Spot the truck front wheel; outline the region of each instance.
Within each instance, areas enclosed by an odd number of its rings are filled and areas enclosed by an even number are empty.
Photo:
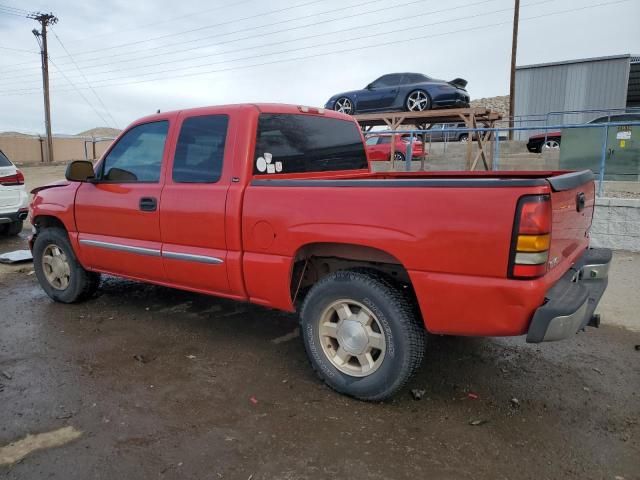
[[[65,303],[74,303],[90,297],[97,290],[100,280],[100,274],[85,270],[77,260],[72,249],[65,231],[58,228],[45,228],[36,237],[33,248],[34,270],[40,284],[49,297],[58,302]]]
[[[425,346],[425,333],[423,325],[416,319],[410,298],[385,278],[372,272],[348,271],[339,271],[325,277],[312,287],[305,299],[301,312],[301,330],[306,350],[314,369],[321,379],[336,391],[362,400],[381,401],[389,398],[404,386],[419,367],[423,358]]]

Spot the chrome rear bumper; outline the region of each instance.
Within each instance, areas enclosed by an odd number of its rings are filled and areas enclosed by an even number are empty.
[[[609,269],[612,256],[610,249],[589,249],[580,257],[576,263],[545,295],[546,302],[536,310],[532,319],[527,336],[527,342],[532,343],[561,340],[570,337],[591,323],[594,316],[594,312],[607,286]],[[599,320],[593,323],[598,324]]]

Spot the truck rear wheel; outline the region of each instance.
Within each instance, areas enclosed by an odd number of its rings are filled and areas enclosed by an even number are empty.
[[[49,297],[58,302],[65,303],[74,303],[88,298],[95,293],[99,285],[100,277],[98,273],[88,271],[83,268],[77,260],[72,249],[65,231],[58,228],[45,228],[36,237],[33,248],[33,261],[35,272],[40,284]]]
[[[362,400],[377,401],[388,399],[405,385],[420,366],[424,354],[425,342],[424,327],[415,316],[411,301],[408,296],[384,278],[372,272],[348,271],[339,271],[325,277],[312,287],[305,299],[301,312],[301,330],[306,350],[314,369],[321,379],[336,391]]]

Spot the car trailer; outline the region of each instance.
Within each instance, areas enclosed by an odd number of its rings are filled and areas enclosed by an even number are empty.
[[[475,170],[481,159],[485,170],[492,169],[494,131],[472,130],[480,128],[494,129],[496,122],[502,119],[501,114],[482,107],[428,110],[421,112],[390,112],[353,115],[365,134],[376,126],[386,126],[391,130],[395,132],[403,125],[411,125],[422,131],[417,134],[422,136],[423,145],[426,145],[426,139],[428,131],[433,125],[445,123],[456,123],[465,122],[466,128],[470,129],[466,152],[466,162],[468,170]],[[394,154],[395,150],[395,139],[391,143],[390,169],[395,170]],[[425,162],[428,153],[425,147],[421,162],[421,170],[424,170]],[[478,144],[478,151],[473,155],[473,142]],[[394,137],[398,134],[392,133]]]

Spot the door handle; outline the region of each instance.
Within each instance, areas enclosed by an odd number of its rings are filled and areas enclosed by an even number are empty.
[[[157,199],[153,197],[142,197],[139,203],[139,207],[141,211],[156,211],[157,207]]]

